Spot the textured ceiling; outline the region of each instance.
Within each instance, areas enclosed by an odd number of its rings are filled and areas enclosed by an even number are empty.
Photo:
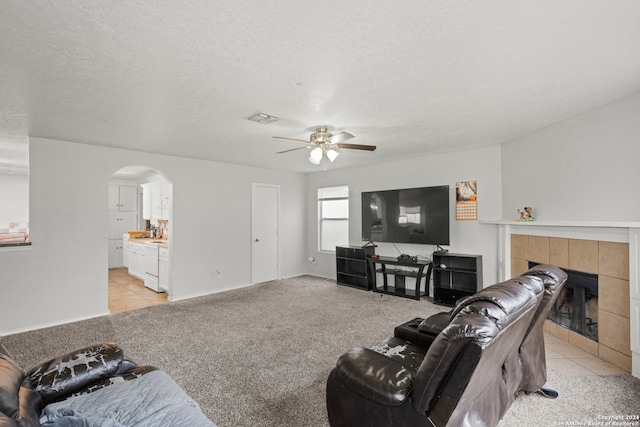
[[[331,168],[374,163],[411,156],[504,142],[634,93],[640,91],[640,2],[636,0],[458,1],[406,1],[399,3],[377,0],[333,1],[194,1],[0,0],[0,141],[23,140],[26,135],[303,172],[319,170],[307,161],[307,149],[279,155],[275,152],[297,147],[301,143],[271,139],[275,135],[305,139],[317,124],[356,135],[352,143],[378,145],[376,152],[344,151]],[[280,121],[265,126],[245,119],[259,110],[279,117]]]

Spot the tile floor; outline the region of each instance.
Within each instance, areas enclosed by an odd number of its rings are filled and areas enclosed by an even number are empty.
[[[546,355],[548,368],[556,370],[564,375],[577,376],[612,374],[626,374],[626,372],[609,363],[602,360],[572,345],[565,341],[545,332]],[[109,309],[111,313],[121,312],[154,305],[167,303],[167,293],[157,293],[145,287],[142,281],[129,275],[126,268],[109,270]]]
[[[110,313],[122,312],[155,305],[167,303],[167,293],[158,293],[145,287],[143,281],[137,279],[129,275],[126,268],[119,268],[109,270],[108,306]]]
[[[580,349],[559,338],[545,332],[545,347],[547,363],[547,367],[556,371],[564,375],[573,376],[603,375],[612,374],[627,374],[629,373]]]

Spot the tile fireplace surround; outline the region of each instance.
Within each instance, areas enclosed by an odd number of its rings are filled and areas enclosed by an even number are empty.
[[[597,274],[599,283],[598,298],[598,321],[599,343],[549,321],[545,325],[545,331],[565,341],[640,378],[640,223],[576,222],[553,222],[483,221],[483,223],[498,225],[499,245],[499,281],[519,275],[528,269],[528,262],[547,263],[567,269]]]

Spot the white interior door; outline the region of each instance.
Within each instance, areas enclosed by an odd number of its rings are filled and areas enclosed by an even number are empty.
[[[252,184],[252,283],[259,283],[277,279],[279,276],[279,245],[278,234],[279,212],[279,186],[259,184]]]

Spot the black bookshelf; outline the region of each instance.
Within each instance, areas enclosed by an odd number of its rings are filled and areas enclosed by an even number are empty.
[[[482,255],[472,255],[448,253],[438,254],[434,253],[432,257],[433,266],[434,298],[434,303],[450,306],[454,306],[457,300],[464,297],[475,293],[482,288]]]
[[[336,246],[336,271],[337,275],[336,280],[338,284],[357,288],[365,290],[372,290],[372,278],[368,267],[367,258],[374,254],[374,246],[360,247],[346,247]]]

